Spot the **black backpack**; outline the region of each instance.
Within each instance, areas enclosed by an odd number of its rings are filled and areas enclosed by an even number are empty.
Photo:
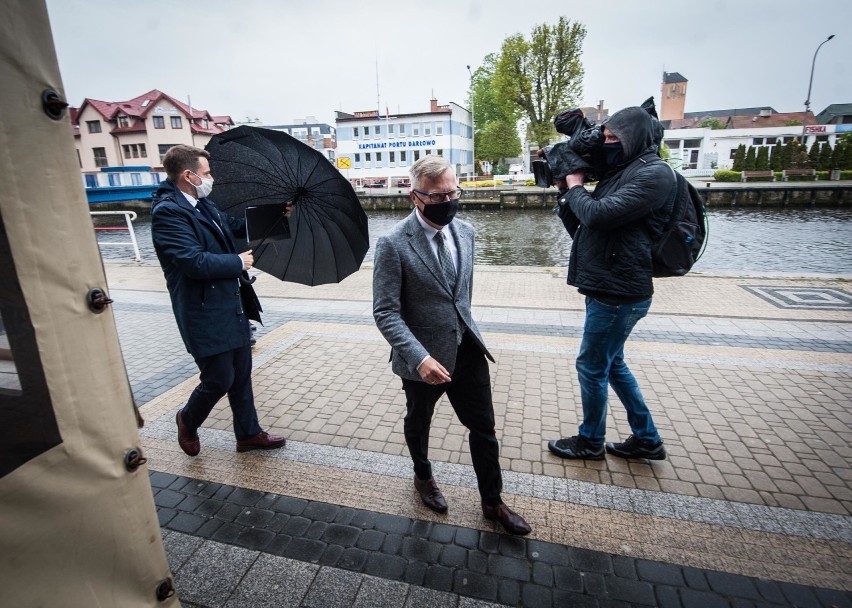
[[[709,225],[709,219],[702,199],[695,187],[669,165],[675,176],[675,185],[670,196],[672,210],[671,215],[664,228],[661,235],[652,245],[653,277],[663,277],[682,276],[688,273],[694,264],[701,256],[706,248]]]

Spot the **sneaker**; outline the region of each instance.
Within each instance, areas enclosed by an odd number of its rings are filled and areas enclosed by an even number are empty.
[[[606,451],[611,454],[622,458],[629,459],[641,458],[651,460],[664,460],[666,457],[666,452],[662,440],[654,442],[639,439],[631,434],[623,443],[606,443]]]
[[[605,456],[604,445],[596,446],[592,444],[582,436],[576,436],[548,441],[548,447],[550,451],[561,458],[574,459],[603,460]]]

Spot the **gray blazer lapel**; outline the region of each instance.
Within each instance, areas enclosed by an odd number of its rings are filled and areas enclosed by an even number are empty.
[[[449,225],[451,235],[453,236],[458,254],[457,278],[455,288],[457,293],[464,282],[462,279],[470,276],[471,268],[472,253],[469,236],[465,227],[452,221]]]
[[[440,284],[443,288],[449,292],[450,290],[437,259],[427,238],[415,215],[418,212],[414,211],[409,219],[408,226],[409,242],[411,246],[434,277]]]

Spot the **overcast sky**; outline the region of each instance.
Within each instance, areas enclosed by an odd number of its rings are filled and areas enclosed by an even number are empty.
[[[581,105],[595,105],[601,99],[611,111],[639,103],[653,94],[659,107],[662,71],[678,72],[689,80],[685,111],[695,111],[769,105],[780,112],[803,111],[814,51],[829,34],[838,34],[818,52],[810,107],[816,114],[832,103],[852,103],[852,32],[852,3],[848,0],[704,0],[616,0],[576,2],[572,0],[441,0],[423,1],[242,0],[178,1],[152,0],[46,0],[66,94],[71,105],[79,106],[85,98],[122,101],[156,88],[213,114],[228,114],[238,121],[256,117],[266,125],[284,124],[310,115],[333,125],[335,109],[351,112],[376,108],[378,95],[392,113],[428,111],[430,98],[466,105],[469,80],[467,64],[474,70],[488,53],[498,53],[505,37],[518,33],[528,36],[535,24],[556,23],[560,15],[583,24],[587,30],[582,56],[585,73]]]

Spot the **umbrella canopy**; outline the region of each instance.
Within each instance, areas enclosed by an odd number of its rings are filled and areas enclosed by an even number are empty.
[[[236,217],[247,217],[250,242],[254,257],[254,266],[285,281],[309,285],[336,283],[358,270],[369,247],[367,217],[351,184],[322,153],[283,132],[254,127],[242,126],[213,137],[205,148],[211,155],[210,162],[215,181],[211,198],[219,209]],[[289,221],[283,217],[284,205],[290,202],[295,204]]]

